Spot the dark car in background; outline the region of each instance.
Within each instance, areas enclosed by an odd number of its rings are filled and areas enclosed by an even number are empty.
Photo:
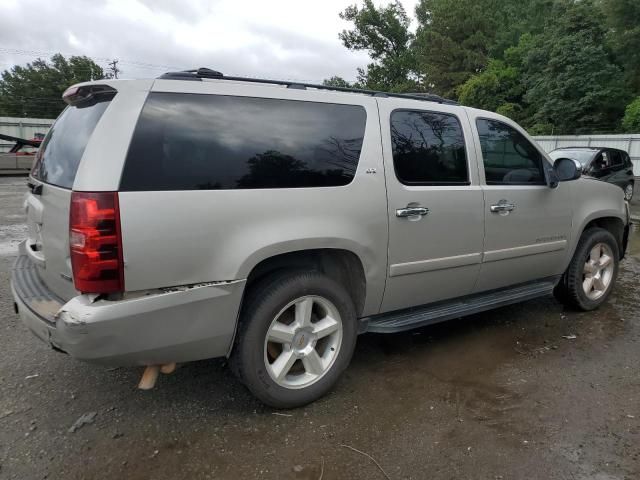
[[[561,158],[570,158],[579,161],[582,166],[583,171],[583,175],[588,176],[620,186],[623,189],[626,201],[631,201],[634,190],[634,178],[632,162],[629,155],[626,151],[612,148],[598,147],[567,147],[556,149],[549,153],[550,157],[554,160]]]

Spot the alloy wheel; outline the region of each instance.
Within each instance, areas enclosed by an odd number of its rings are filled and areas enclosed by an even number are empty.
[[[583,289],[588,298],[592,300],[596,300],[604,295],[612,281],[615,267],[614,262],[613,253],[610,247],[604,243],[597,243],[590,251],[585,263],[583,271]]]
[[[338,355],[342,343],[343,327],[340,315],[334,304],[324,297],[316,296],[304,296],[292,301],[276,315],[267,332],[264,345],[264,360],[266,369],[272,380],[282,387],[292,389],[307,387],[321,379],[332,367]]]
[[[634,188],[633,184],[628,184],[625,188],[624,192],[625,200],[630,201],[631,201],[634,192]]]

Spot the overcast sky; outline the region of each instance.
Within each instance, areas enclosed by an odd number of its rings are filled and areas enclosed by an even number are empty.
[[[350,25],[338,18],[338,13],[357,0],[65,0],[0,0],[0,69],[7,69],[16,64],[25,64],[39,56],[45,58],[56,52],[87,55],[105,68],[109,58],[119,58],[123,78],[154,77],[167,70],[205,66],[230,74],[317,82],[336,74],[354,81],[357,67],[366,65],[369,59],[365,53],[347,51],[338,38],[338,33]],[[418,0],[403,0],[403,5],[411,16]],[[377,0],[375,4],[385,4],[386,0]]]

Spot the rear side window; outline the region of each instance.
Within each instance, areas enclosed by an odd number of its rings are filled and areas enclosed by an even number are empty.
[[[391,137],[394,166],[397,178],[404,184],[411,185],[427,185],[442,184],[446,185],[468,184],[467,163],[462,130],[460,123],[454,115],[433,112],[406,110],[395,110],[391,116]]]
[[[241,189],[319,187],[341,186],[350,183],[355,174],[362,147],[367,113],[362,106],[330,104],[274,99],[212,95],[163,93],[157,92],[149,95],[135,130],[124,169],[120,187],[124,191],[158,190]]]
[[[90,104],[81,106],[69,106],[63,111],[47,134],[37,153],[32,176],[44,182],[65,188],[72,188],[79,164],[90,137],[113,96],[108,96],[95,99]]]
[[[609,151],[611,162],[611,166],[614,167],[622,167],[624,163],[624,159],[623,152],[616,150],[611,150]]]

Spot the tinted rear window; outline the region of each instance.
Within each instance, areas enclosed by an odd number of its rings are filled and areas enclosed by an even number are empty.
[[[87,144],[99,120],[113,97],[112,96],[93,100],[91,104],[83,106],[68,106],[58,118],[46,136],[38,152],[32,173],[33,177],[47,183],[66,188],[72,188],[79,164]]]
[[[149,95],[135,130],[124,169],[120,187],[122,191],[320,187],[346,185],[354,178],[362,146],[366,120],[365,109],[359,106],[317,103],[288,100],[212,95],[163,93],[157,92]]]
[[[609,150],[609,153],[611,161],[611,166],[616,167],[621,167],[624,163],[624,157],[623,152],[622,152],[618,150]]]
[[[444,113],[421,111],[397,110],[392,113],[391,120],[391,135],[394,166],[397,178],[403,183],[409,185],[425,185],[442,184],[447,185],[468,184],[467,163],[462,128],[456,116]]]

